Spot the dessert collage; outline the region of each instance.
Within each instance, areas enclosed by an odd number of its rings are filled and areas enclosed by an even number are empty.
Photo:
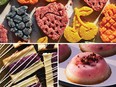
[[[0,87],[116,87],[116,74],[115,76],[116,70],[116,0],[0,0]]]

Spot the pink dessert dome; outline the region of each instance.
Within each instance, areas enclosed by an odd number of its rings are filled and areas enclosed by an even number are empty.
[[[70,81],[75,83],[88,85],[91,84],[96,84],[104,81],[109,78],[109,77],[111,74],[111,70],[107,63],[105,61],[103,57],[95,53],[91,52],[83,52],[85,53],[80,53],[74,57],[72,59],[69,63],[66,68],[66,76]]]

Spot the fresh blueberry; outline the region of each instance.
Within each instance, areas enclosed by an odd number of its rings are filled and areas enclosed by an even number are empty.
[[[27,28],[26,28],[23,30],[24,34],[28,35],[31,34],[32,30],[33,29]]]
[[[24,14],[26,15],[23,15],[23,21],[26,22],[30,20],[30,18],[28,14]]]
[[[8,21],[12,20],[8,15],[6,18]]]
[[[16,12],[12,11],[14,12],[11,12],[6,16],[11,17],[13,18],[16,14]]]
[[[22,37],[23,36],[23,32],[19,30],[17,30],[19,31],[14,34],[17,36]]]
[[[26,25],[26,27],[30,28],[32,25],[32,23],[31,22],[27,22]]]
[[[15,23],[12,21],[8,21],[9,28],[10,26],[11,28],[15,27]]]
[[[10,31],[15,32],[19,29],[16,28],[11,28]]]
[[[24,29],[25,28],[25,24],[22,22],[18,24],[16,24],[16,27],[19,29]]]
[[[24,9],[25,11],[29,8],[26,6],[21,6],[20,9]]]
[[[12,5],[11,10],[13,12],[17,11],[17,9],[14,5],[13,7]]]
[[[14,17],[14,22],[18,23],[22,21],[22,17],[17,15]]]
[[[23,38],[25,40],[27,40],[31,37],[29,36],[28,36],[24,35]]]
[[[21,7],[17,10],[17,14],[20,15],[21,15],[25,14],[28,7],[27,6],[23,6]]]

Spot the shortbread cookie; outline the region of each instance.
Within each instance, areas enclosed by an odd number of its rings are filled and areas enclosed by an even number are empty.
[[[51,3],[46,6],[42,7],[36,9],[35,16],[37,23],[41,30],[49,37],[54,40],[58,40],[63,33],[66,26],[68,22],[68,19],[66,11],[64,6],[60,3],[53,2],[55,3]]]
[[[96,11],[97,11],[101,10],[104,6],[106,4],[107,0],[84,0],[86,3]]]
[[[107,6],[106,7],[103,12],[104,17],[103,18],[101,22],[100,23],[100,29],[99,27],[100,32],[100,36],[103,42],[107,42],[116,43],[116,5],[112,4],[110,4]]]

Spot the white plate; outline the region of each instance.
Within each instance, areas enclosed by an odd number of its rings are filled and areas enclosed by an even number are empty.
[[[78,44],[69,44],[69,45],[71,48],[72,52],[70,56],[67,60],[62,63],[59,64],[59,79],[62,83],[63,85],[63,83],[68,86],[69,85],[73,84],[71,85],[74,86],[74,85],[77,86],[85,86],[94,87],[92,86],[96,87],[97,85],[97,87],[106,86],[116,85],[116,55],[105,58],[106,61],[111,68],[111,70],[112,72],[110,77],[106,80],[105,81],[98,84],[92,85],[84,85],[78,84],[71,82],[68,80],[67,79],[65,73],[65,69],[70,60],[76,55],[81,52],[78,46]]]

